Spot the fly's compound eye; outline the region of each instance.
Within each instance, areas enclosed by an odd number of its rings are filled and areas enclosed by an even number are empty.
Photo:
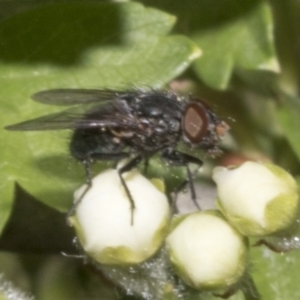
[[[191,103],[187,104],[184,114],[182,126],[184,135],[191,143],[195,144],[199,143],[206,134],[207,132],[209,120],[206,110],[202,104],[193,102],[194,103]]]

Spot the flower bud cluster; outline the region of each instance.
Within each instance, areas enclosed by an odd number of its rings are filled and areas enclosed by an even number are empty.
[[[296,220],[298,209],[298,190],[296,182],[287,172],[275,165],[247,162],[236,168],[230,168],[218,167],[214,169],[213,178],[217,186],[217,202],[218,210],[199,211],[186,215],[176,216],[171,220],[170,208],[164,192],[163,182],[157,179],[150,181],[135,170],[122,174],[135,205],[129,201],[128,196],[117,170],[107,170],[97,176],[93,179],[92,186],[84,195],[77,207],[75,216],[71,217],[70,221],[75,228],[80,244],[89,257],[101,264],[120,266],[128,266],[146,261],[156,253],[165,242],[171,264],[175,272],[188,286],[200,290],[214,291],[218,289],[226,289],[236,284],[243,276],[247,270],[248,261],[248,236],[267,236],[285,230]],[[75,202],[79,200],[87,187],[83,186],[75,194]]]

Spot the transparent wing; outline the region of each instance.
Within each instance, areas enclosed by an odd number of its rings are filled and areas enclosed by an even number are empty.
[[[57,105],[69,105],[84,104],[100,102],[104,101],[113,100],[120,95],[124,95],[128,94],[125,92],[110,90],[85,89],[53,89],[49,90],[41,91],[37,93],[32,95],[31,98],[36,101],[46,104]]]
[[[65,110],[61,112],[46,115],[33,119],[4,127],[6,130],[15,131],[38,131],[49,130],[72,129],[81,129],[105,127],[113,127],[134,128],[136,125],[135,121],[125,115],[115,114],[116,108],[109,103],[108,105],[99,105],[93,106],[89,105],[89,110],[84,109],[85,107],[80,106]]]

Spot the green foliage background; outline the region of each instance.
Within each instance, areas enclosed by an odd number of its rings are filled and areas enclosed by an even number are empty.
[[[0,180],[0,227],[3,232],[0,242],[0,249],[9,251],[0,255],[0,271],[17,285],[25,290],[30,291],[39,299],[130,299],[104,279],[97,276],[83,267],[81,261],[49,255],[65,249],[63,241],[72,239],[72,233],[61,234],[64,223],[52,223],[46,208],[35,208],[40,222],[49,222],[48,231],[37,233],[41,226],[30,212],[25,215],[26,204],[20,215],[16,213],[15,199],[35,198],[58,211],[66,212],[71,203],[73,191],[84,181],[84,174],[81,167],[68,156],[68,144],[69,132],[9,132],[4,130],[3,126],[62,109],[32,102],[29,96],[38,91],[51,88],[125,88],[135,86],[165,87],[171,82],[170,86],[182,92],[197,94],[216,106],[217,112],[224,117],[231,127],[231,140],[224,145],[224,155],[220,161],[234,163],[241,159],[268,159],[285,168],[298,178],[300,174],[300,102],[299,98],[300,62],[299,26],[300,2],[296,0],[275,0],[271,1],[255,0],[189,0],[185,1],[157,0],[146,0],[137,2],[81,1],[2,1],[0,3]],[[251,250],[253,277],[263,299],[281,300],[300,299],[299,279],[300,254],[297,250],[280,256],[263,248]],[[30,233],[37,238],[33,241],[15,228],[30,229]],[[50,231],[60,237],[54,242],[48,242]],[[212,299],[216,297],[205,295],[197,295],[192,299]],[[231,299],[243,299],[243,295],[239,292]],[[34,247],[37,239],[43,247]],[[9,239],[14,236],[14,245]],[[62,246],[54,249],[53,244]],[[37,252],[45,254],[32,255]]]

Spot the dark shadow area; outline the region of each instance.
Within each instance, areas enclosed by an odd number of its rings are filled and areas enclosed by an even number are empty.
[[[73,229],[66,224],[66,214],[58,212],[58,211],[36,200],[22,189],[20,186],[16,185],[15,192],[15,200],[10,218],[8,221],[0,238],[0,251],[6,251],[24,253],[49,254],[59,254],[63,251],[69,254],[78,254],[78,251],[72,242],[75,235]]]
[[[37,8],[27,9],[21,13],[16,14],[0,23],[0,61],[4,63],[11,63],[34,64],[47,63],[65,66],[69,66],[80,63],[84,53],[89,50],[99,46],[104,47],[110,45],[116,45],[124,43],[122,31],[123,26],[122,21],[122,5],[99,3],[91,2],[62,3],[58,4],[46,4]]]
[[[0,2],[0,22],[6,19],[7,18],[11,17],[16,14],[19,13],[38,7],[41,5],[45,5],[45,3],[41,2],[37,3],[33,1],[11,1],[7,0],[9,1],[4,1]]]
[[[177,31],[184,34],[193,34],[194,31],[203,30],[209,30],[222,25],[225,23],[230,22],[247,14],[257,7],[257,5],[261,3],[261,0],[247,0],[243,1],[235,0],[203,0],[199,1],[191,0],[184,1],[162,0],[142,0],[141,2],[146,5],[158,8],[177,16],[178,20],[175,29]],[[202,13],[205,12],[205,15]]]
[[[0,1],[0,22],[5,19],[11,17],[16,14],[20,13],[36,8],[50,4],[72,3],[84,2],[88,2],[85,0],[12,0],[14,1],[8,0],[4,0]],[[94,0],[94,2],[100,3],[100,2],[104,3],[108,3],[111,1],[107,0]]]

